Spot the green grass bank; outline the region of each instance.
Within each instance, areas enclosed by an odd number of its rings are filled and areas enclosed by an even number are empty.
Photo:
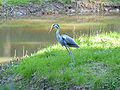
[[[38,4],[44,3],[47,1],[44,0],[6,0],[6,3],[9,4],[15,4],[13,5],[20,4],[27,4],[31,2],[34,3],[40,3]],[[70,0],[47,0],[48,3],[49,2],[57,2],[70,3],[72,1]]]
[[[9,4],[15,4],[13,5],[20,4],[27,4],[31,2],[34,3],[38,3],[42,4],[40,3],[45,3],[45,0],[6,0],[6,3]],[[72,0],[46,0],[47,2],[51,1],[49,2],[62,2],[67,4],[71,3]],[[120,1],[118,0],[98,0],[98,1],[105,2],[109,2],[120,3]],[[83,2],[86,1],[95,1],[97,0],[82,0]],[[1,3],[3,1],[1,0],[0,0]]]
[[[57,89],[57,88],[62,89],[69,89],[74,87],[86,89],[97,90],[119,90],[120,88],[120,38],[120,34],[115,32],[111,32],[109,33],[99,34],[92,36],[81,36],[75,41],[79,44],[80,48],[76,49],[72,47],[72,50],[74,54],[75,62],[74,66],[71,66],[70,56],[67,53],[66,49],[61,46],[58,44],[51,46],[50,46],[39,51],[34,55],[23,59],[16,65],[12,67],[12,71],[13,69],[15,74],[18,78],[20,77],[25,78],[19,81],[17,87],[27,89],[33,88],[36,89],[46,89],[50,88]]]

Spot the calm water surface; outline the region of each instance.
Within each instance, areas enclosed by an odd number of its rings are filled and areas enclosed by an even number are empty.
[[[120,32],[120,19],[119,15],[104,16],[102,15],[85,15],[83,16],[51,16],[33,17],[28,17],[21,19],[13,19],[5,20],[0,22],[0,56],[1,58],[6,57],[19,57],[27,55],[31,55],[31,53],[35,53],[36,52],[40,49],[44,48],[54,43],[57,43],[55,35],[55,30],[54,30],[50,33],[48,33],[49,30],[51,26],[51,24],[56,23],[60,24],[61,28],[61,33],[64,33],[70,35],[70,36],[75,38],[80,36],[81,35],[91,35],[98,34],[104,32],[108,32],[113,31]]]

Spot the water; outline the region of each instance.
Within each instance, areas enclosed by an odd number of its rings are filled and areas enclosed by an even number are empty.
[[[59,16],[51,16],[33,17],[28,17],[30,16],[20,19],[13,19],[9,18],[8,20],[1,21],[0,28],[0,56],[2,59],[2,61],[5,56],[5,58],[12,57],[21,57],[26,55],[30,55],[36,52],[41,49],[46,47],[54,43],[58,43],[57,42],[55,35],[55,30],[54,30],[50,33],[48,33],[51,26],[51,24],[56,23],[60,24],[61,28],[61,33],[64,33],[71,36],[75,38],[80,36],[81,35],[89,35],[98,34],[104,32],[108,32],[113,31],[120,32],[120,19],[119,15],[103,16],[97,15],[93,15],[75,16],[63,16],[57,15]]]

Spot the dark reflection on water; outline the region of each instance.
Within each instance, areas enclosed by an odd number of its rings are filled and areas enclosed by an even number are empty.
[[[20,57],[26,55],[26,54],[29,55],[32,53],[36,52],[40,49],[45,47],[49,45],[57,42],[56,39],[55,34],[55,30],[49,34],[48,32],[51,24],[49,25],[46,24],[46,22],[43,22],[44,27],[39,27],[39,24],[38,26],[36,27],[35,28],[33,23],[31,26],[29,26],[7,27],[1,27],[0,30],[0,57],[15,57],[13,56]],[[120,32],[119,27],[120,29],[120,25],[118,24],[111,24],[101,25],[93,26],[95,25],[85,27],[83,23],[84,28],[78,25],[72,26],[73,25],[69,26],[62,24],[64,27],[61,28],[61,33],[64,33],[70,35],[72,37],[77,37],[84,34],[85,35],[91,35],[103,32],[107,32],[112,31]],[[68,18],[64,19],[64,21],[68,21]],[[58,21],[55,22],[58,23]],[[55,23],[54,20],[53,22]],[[38,21],[38,25],[39,23]],[[62,20],[63,22],[63,19]]]
[[[8,56],[6,57],[14,56],[16,51],[16,56],[23,56],[23,51],[25,56],[26,52],[29,56],[31,54],[29,53],[34,53],[36,51],[41,48],[43,48],[51,43],[53,43],[55,40],[55,38],[50,38],[49,34],[48,36],[48,31],[36,30],[30,30],[30,32],[28,27],[28,30],[24,30],[24,28],[22,29],[18,27],[19,28],[4,28],[4,30],[0,30],[0,42],[1,40],[0,47],[0,55],[1,57],[5,57]]]

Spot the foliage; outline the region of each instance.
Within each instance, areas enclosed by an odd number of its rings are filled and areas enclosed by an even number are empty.
[[[62,89],[70,87],[71,85],[75,85],[80,86],[83,88],[88,88],[94,90],[104,90],[102,89],[109,90],[118,89],[118,88],[120,84],[120,40],[120,34],[119,34],[115,32],[114,33],[110,32],[111,33],[107,33],[94,36],[82,36],[78,38],[80,39],[76,39],[76,41],[80,46],[80,48],[76,49],[72,49],[75,59],[75,64],[71,67],[72,61],[70,61],[70,56],[68,55],[66,49],[58,45],[54,45],[39,51],[38,52],[38,53],[34,55],[27,58],[25,58],[19,63],[17,67],[13,67],[16,73],[25,78],[27,78],[32,82],[40,85],[41,88],[45,88],[44,87],[43,83],[47,83],[46,86],[47,87],[51,86],[55,88],[60,88]]]
[[[120,0],[88,0],[91,1],[97,1],[108,2],[116,2],[114,3],[120,2]],[[84,1],[86,0],[81,0]]]
[[[9,4],[26,4],[30,1],[28,0],[6,0],[6,3]]]
[[[120,0],[109,0],[115,3],[120,3]]]
[[[9,4],[26,4],[30,2],[39,3],[44,3],[46,1],[42,0],[7,0],[6,3]],[[46,0],[49,1],[58,1],[66,3],[70,3],[72,1],[70,0]]]
[[[2,0],[0,0],[0,5],[2,5]]]

